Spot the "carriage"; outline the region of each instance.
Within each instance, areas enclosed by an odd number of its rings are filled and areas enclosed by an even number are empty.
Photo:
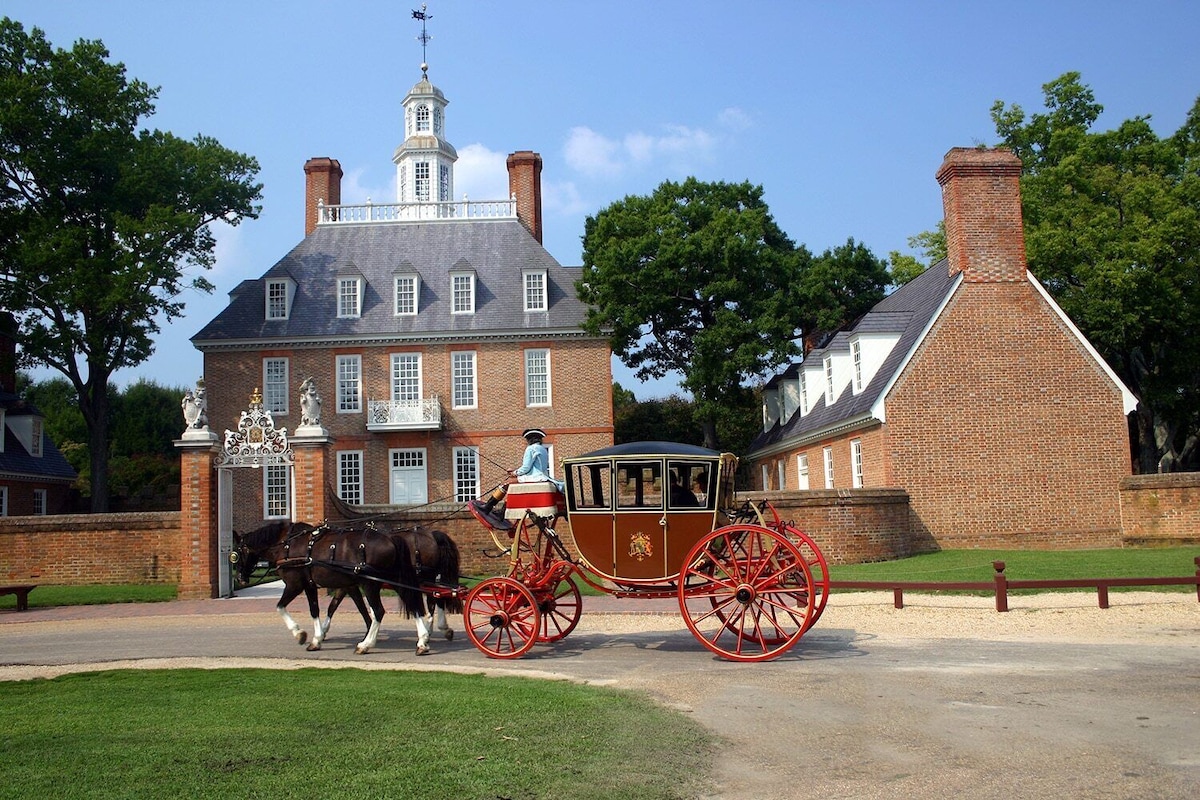
[[[503,659],[522,657],[538,644],[562,640],[576,627],[582,612],[581,583],[620,598],[675,598],[688,629],[704,647],[723,658],[751,663],[775,658],[788,651],[821,616],[829,592],[827,563],[812,538],[778,516],[771,504],[736,503],[734,488],[736,456],[690,445],[664,442],[638,442],[613,446],[565,460],[565,493],[552,482],[513,483],[496,492],[504,495],[502,517],[479,500],[467,505],[508,558],[507,574],[485,579],[470,590],[463,604],[464,627],[473,644],[488,656]],[[574,553],[553,526],[562,518],[569,520]]]

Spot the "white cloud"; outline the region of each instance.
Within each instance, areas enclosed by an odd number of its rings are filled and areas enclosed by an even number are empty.
[[[608,137],[582,126],[571,129],[564,149],[565,159],[570,167],[587,177],[619,177],[632,169],[644,170],[649,167],[659,167],[662,171],[677,174],[690,172],[700,165],[710,163],[715,157],[721,138],[705,129],[676,124],[662,125],[659,133],[649,133],[640,130],[627,133],[619,140]],[[739,120],[735,114],[729,118],[735,123]]]
[[[621,145],[586,127],[579,126],[571,129],[564,150],[565,159],[571,168],[590,177],[596,177],[621,171]]]
[[[454,170],[454,178],[456,199],[467,197],[473,200],[488,201],[508,198],[509,190],[507,168],[507,154],[493,151],[482,144],[474,143],[458,150],[458,158]]]
[[[394,203],[396,199],[396,179],[394,170],[390,174],[390,178],[387,185],[367,185],[364,181],[365,170],[361,168],[351,171],[343,177],[341,185],[341,202],[348,205],[365,203],[369,200],[375,203]]]
[[[739,107],[730,107],[722,110],[718,116],[718,122],[724,128],[733,132],[742,132],[754,127],[754,121],[748,113]]]
[[[574,215],[586,213],[592,210],[591,205],[584,200],[575,182],[551,182],[543,181],[543,210],[545,215]]]

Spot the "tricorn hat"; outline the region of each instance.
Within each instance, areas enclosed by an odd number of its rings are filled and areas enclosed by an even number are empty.
[[[531,428],[524,431],[523,436],[526,440],[535,439],[542,439],[546,437],[545,431],[539,428]]]

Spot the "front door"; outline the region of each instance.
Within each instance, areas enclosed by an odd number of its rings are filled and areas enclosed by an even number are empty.
[[[425,449],[391,450],[391,480],[390,503],[396,505],[423,505],[428,503],[428,487]]]

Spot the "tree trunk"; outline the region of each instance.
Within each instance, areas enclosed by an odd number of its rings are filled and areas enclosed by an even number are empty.
[[[109,511],[109,404],[107,381],[102,384],[93,386],[93,396],[90,403],[93,409],[93,418],[87,420],[89,430],[91,509],[92,513],[103,513]]]
[[[1153,414],[1148,410],[1144,404],[1140,403],[1134,413],[1137,431],[1138,473],[1143,474],[1152,474],[1157,472],[1159,457],[1155,441],[1155,434]]]

